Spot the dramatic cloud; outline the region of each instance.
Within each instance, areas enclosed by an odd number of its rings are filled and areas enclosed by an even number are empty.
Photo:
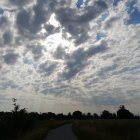
[[[86,111],[96,111],[98,106],[98,111],[104,107],[111,108],[117,108],[120,104],[124,104],[131,108],[137,107],[133,110],[137,113],[140,106],[139,100],[140,96],[140,89],[139,85],[140,81],[140,28],[140,4],[139,0],[79,0],[76,1],[72,0],[10,0],[4,1],[0,1],[0,86],[0,100],[4,100],[7,103],[12,97],[19,98],[22,105],[26,105],[24,102],[28,101],[27,107],[29,110],[46,111],[53,109],[58,112],[62,111],[69,112],[76,108]],[[6,107],[4,103],[0,105],[3,106],[8,110],[10,110],[9,105]],[[33,103],[34,105],[34,109],[32,109]],[[45,104],[48,108],[46,110]]]
[[[63,78],[64,76],[64,79],[69,79],[73,77],[74,76],[86,66],[88,58],[92,57],[93,55],[97,55],[96,54],[105,52],[107,49],[106,43],[104,42],[99,43],[101,44],[91,46],[91,47],[86,50],[85,50],[82,48],[80,48],[73,52],[70,56],[68,55],[66,59],[66,68],[62,75]]]
[[[60,22],[63,27],[65,27],[66,32],[69,32],[76,41],[75,43],[77,44],[77,45],[82,43],[86,41],[89,37],[88,33],[89,27],[89,23],[92,19],[93,20],[104,11],[107,9],[107,4],[105,2],[101,1],[97,1],[92,4],[94,5],[87,6],[83,14],[78,14],[80,13],[76,12],[76,9],[68,8],[69,7],[63,8],[61,8],[56,11],[57,18],[59,22]]]

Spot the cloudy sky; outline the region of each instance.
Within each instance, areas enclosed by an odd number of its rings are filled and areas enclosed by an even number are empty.
[[[21,107],[26,107],[30,111],[46,112],[51,111],[56,113],[61,112],[67,113],[71,111],[78,110],[85,112],[99,112],[104,109],[108,109],[111,111],[116,111],[120,105],[124,104],[129,109],[136,113],[140,113],[140,27],[140,0],[0,0],[0,111],[4,110],[8,111],[12,109],[12,98],[17,98]]]

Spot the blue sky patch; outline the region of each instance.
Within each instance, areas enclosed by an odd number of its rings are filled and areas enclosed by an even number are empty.
[[[132,24],[136,24],[140,23],[140,12],[136,6],[136,0],[132,0],[134,1],[128,1],[126,5],[127,6],[127,10],[129,15],[129,20],[128,18],[127,23],[128,25]]]
[[[23,59],[23,63],[26,64],[30,65],[34,63],[26,57]]]
[[[84,4],[85,0],[77,0],[76,6],[78,7],[76,8],[82,8],[80,7]]]
[[[118,6],[118,3],[121,1],[119,0],[113,0],[113,6]]]
[[[98,34],[97,32],[96,39],[97,40],[101,40],[101,39],[106,37],[108,35],[104,32],[99,32]]]
[[[97,22],[99,24],[105,20],[109,15],[109,12],[107,11],[104,13],[103,13]]]

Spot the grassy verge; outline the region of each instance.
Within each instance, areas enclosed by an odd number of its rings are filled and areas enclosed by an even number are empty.
[[[33,129],[29,131],[24,134],[20,135],[20,138],[16,139],[19,140],[43,140],[46,136],[47,134],[50,130],[60,126],[66,123],[68,123],[68,121],[63,121],[52,120],[48,121],[37,121]]]
[[[140,120],[96,120],[92,121],[75,121],[73,124],[73,130],[79,139],[80,140],[140,140]]]

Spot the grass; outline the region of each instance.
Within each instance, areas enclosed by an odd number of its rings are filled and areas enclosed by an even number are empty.
[[[51,120],[47,121],[37,121],[33,129],[29,131],[24,134],[21,134],[17,140],[43,140],[46,136],[50,130],[60,126],[66,123],[68,123],[68,121],[62,121],[54,120]]]
[[[140,140],[140,120],[96,120],[92,121],[75,121],[73,124],[73,130],[79,139],[80,140]]]

